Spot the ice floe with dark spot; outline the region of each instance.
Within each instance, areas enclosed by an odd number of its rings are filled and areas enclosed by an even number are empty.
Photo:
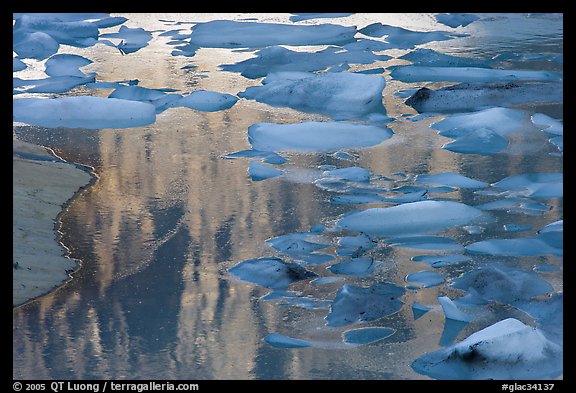
[[[379,23],[373,23],[359,30],[360,33],[372,37],[380,37],[387,36],[386,41],[396,46],[396,48],[403,49],[409,49],[418,45],[434,41],[442,41],[452,39],[463,35],[458,35],[446,32],[438,31],[427,32],[410,30],[399,27],[386,25]]]
[[[392,78],[406,83],[419,82],[475,82],[520,81],[553,81],[562,79],[562,75],[556,72],[546,71],[516,70],[509,70],[493,69],[474,67],[440,67],[418,66],[409,65],[407,66],[398,66],[393,69],[391,73]]]
[[[477,15],[466,13],[450,13],[448,14],[437,14],[435,17],[438,22],[453,28],[456,28],[460,26],[464,27],[480,19]]]
[[[233,275],[241,280],[256,284],[270,289],[281,290],[285,289],[294,282],[318,276],[316,274],[295,263],[288,263],[279,258],[271,257],[262,257],[264,258],[251,259],[241,262],[227,270]]]
[[[101,34],[99,42],[103,43],[103,44],[117,48],[122,54],[128,54],[133,53],[147,46],[152,37],[152,33],[141,28],[130,28],[125,26],[121,26],[118,32]],[[119,44],[115,44],[110,41],[102,38],[110,38],[120,40]]]
[[[447,348],[425,354],[412,363],[412,367],[416,372],[438,379],[498,379],[517,380],[552,379],[562,374],[563,368],[563,352],[562,347],[546,338],[540,330],[529,326],[513,318],[509,318],[494,324],[471,335],[462,341]]]
[[[373,208],[362,211],[357,211],[344,215],[337,223],[337,228],[366,233],[367,235],[383,237],[418,234],[437,233],[453,227],[470,223],[483,217],[482,211],[473,207],[458,202],[446,201],[419,201],[386,208]]]
[[[138,127],[154,123],[156,119],[155,107],[151,104],[120,99],[85,96],[76,96],[50,99],[32,98],[13,99],[13,120],[29,124],[50,128],[64,127],[69,128],[86,128],[90,129]]]
[[[460,254],[446,254],[442,255],[422,255],[411,257],[412,261],[425,263],[429,265],[434,268],[438,268],[453,265],[459,264],[470,261],[471,259],[470,257]]]
[[[466,291],[473,290],[475,296],[487,300],[498,301],[502,303],[514,305],[517,301],[528,301],[534,297],[546,294],[553,291],[552,286],[535,272],[506,266],[502,264],[492,263],[467,272],[463,275],[453,281],[452,287]]]
[[[355,256],[360,255],[376,246],[376,242],[375,242],[364,234],[360,234],[356,236],[343,236],[338,240],[338,244],[341,248],[336,251],[338,255]]]
[[[437,286],[444,282],[445,275],[436,272],[430,271],[421,271],[413,273],[407,275],[405,279],[408,282],[421,284],[425,288]]]
[[[444,173],[425,175],[417,175],[415,182],[420,184],[443,185],[461,188],[472,189],[477,189],[487,187],[488,185],[487,183],[466,177],[457,173],[448,172]]]
[[[421,113],[431,112],[435,113],[440,112],[449,113],[483,109],[488,107],[503,106],[532,103],[561,103],[563,99],[563,85],[561,81],[538,82],[534,81],[526,82],[515,81],[513,82],[489,82],[461,83],[434,90],[424,87],[418,90],[406,100],[405,104],[411,106]]]
[[[355,345],[365,345],[377,342],[387,338],[393,335],[396,331],[395,329],[384,327],[364,327],[366,328],[361,328],[349,330],[346,331],[342,334],[344,343]]]
[[[267,343],[274,347],[279,348],[302,348],[309,347],[313,346],[313,343],[306,341],[298,339],[291,338],[278,333],[269,333],[264,339]]]
[[[343,261],[327,268],[334,274],[351,275],[364,275],[371,274],[378,265],[379,263],[371,257],[354,257]]]
[[[288,151],[309,153],[314,152],[334,152],[344,148],[355,149],[375,146],[390,138],[394,134],[388,128],[365,124],[338,122],[303,122],[305,123],[288,124],[256,123],[248,128],[248,139],[254,150],[263,151]]]
[[[399,311],[403,303],[399,298],[405,293],[405,289],[392,283],[385,282],[373,284],[371,287],[362,287],[349,284],[345,284],[339,289],[331,306],[331,311],[325,318],[328,326],[341,326],[357,322],[365,322],[372,321]]]

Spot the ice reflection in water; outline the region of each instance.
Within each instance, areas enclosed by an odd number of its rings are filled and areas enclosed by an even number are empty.
[[[63,217],[64,243],[85,263],[69,285],[13,312],[13,377],[55,379],[147,378],[177,379],[276,378],[330,378],[427,379],[409,367],[422,354],[438,350],[445,320],[436,299],[450,289],[446,283],[430,288],[406,289],[400,310],[375,321],[338,328],[326,328],[327,309],[280,305],[275,301],[259,300],[271,290],[232,279],[226,271],[240,261],[276,255],[266,240],[281,235],[307,231],[359,206],[328,203],[335,193],[306,182],[288,182],[279,177],[253,183],[247,172],[248,159],[223,160],[220,156],[249,148],[247,129],[256,122],[289,123],[329,120],[319,115],[302,113],[286,108],[274,108],[254,101],[240,100],[230,109],[210,114],[183,108],[172,108],[158,115],[156,123],[138,129],[101,131],[15,127],[15,132],[23,139],[53,147],[62,157],[95,166],[100,178],[97,184],[79,197]],[[414,175],[456,173],[490,184],[516,174],[562,172],[562,158],[543,132],[517,136],[511,143],[532,146],[490,156],[464,155],[440,149],[448,140],[427,127],[441,118],[433,118],[418,122],[400,121],[386,125],[395,132],[384,144],[340,158],[331,154],[284,154],[295,167],[318,169],[319,165],[357,166],[389,178],[378,183],[393,188],[413,185]],[[199,49],[195,57],[170,56],[169,37],[154,37],[146,47],[124,57],[110,46],[66,49],[94,61],[84,69],[108,81],[139,79],[148,88],[174,88],[185,92],[202,89],[234,94],[260,83],[217,68],[221,64],[230,64],[248,58],[251,54],[223,49]],[[520,52],[562,51],[562,21],[510,16],[507,23],[477,21],[466,27],[472,36],[425,45],[433,49],[472,54],[498,52],[503,43]],[[289,289],[320,300],[332,300],[343,283],[366,287],[380,281],[406,287],[405,277],[430,266],[411,257],[431,254],[430,250],[390,246],[381,240],[364,250],[387,265],[372,276],[345,275],[342,281],[327,280],[321,285],[310,284],[313,278],[296,282]],[[492,210],[495,219],[480,234],[452,228],[446,235],[462,245],[494,238],[511,238],[516,234],[504,231],[503,223],[539,228],[563,218],[561,197],[539,200],[551,208],[537,215]],[[440,30],[433,17],[413,15],[390,16],[373,14],[349,16],[337,23],[362,27],[374,22],[399,24],[408,29]],[[504,304],[494,304],[491,313],[482,313],[459,332],[456,342],[489,325],[509,317],[529,322],[525,314]],[[358,327],[385,327],[396,331],[393,335],[369,345],[351,346],[342,343],[343,332]],[[195,21],[212,19],[206,15],[124,15],[137,26],[149,30],[170,28],[159,19]],[[392,93],[417,86],[387,79],[384,102],[389,117],[415,112]],[[456,188],[446,193],[431,193],[432,198],[445,198],[472,206],[493,201],[496,197]],[[274,348],[263,341],[271,332],[311,342],[341,343],[301,349]],[[529,270],[545,263],[561,267],[561,259],[551,256],[503,257],[517,268]],[[437,268],[451,279],[484,263],[490,256],[470,255],[471,259]],[[350,258],[346,253],[328,264],[305,266],[323,277],[337,276],[324,268]],[[562,105],[522,108],[561,119]],[[558,293],[563,287],[561,271],[540,273]],[[412,309],[414,302],[432,309],[415,321]],[[269,22],[289,21],[276,14],[256,17]],[[361,69],[391,65],[394,61],[363,65]],[[321,250],[334,256],[338,239],[331,239],[334,247]],[[562,66],[546,63],[545,70],[560,71]],[[517,236],[535,236],[530,230]],[[193,63],[198,69],[181,69]]]

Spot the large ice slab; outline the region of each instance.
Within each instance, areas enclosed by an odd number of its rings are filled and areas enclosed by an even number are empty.
[[[153,123],[156,119],[155,108],[152,104],[119,99],[87,96],[75,96],[50,99],[30,98],[13,99],[13,120],[33,125],[51,128],[61,127],[98,129],[105,128],[124,128],[141,126]]]
[[[449,201],[419,201],[386,208],[375,208],[350,213],[341,218],[337,223],[337,227],[381,237],[415,234],[436,233],[458,225],[464,225],[482,217],[482,211],[470,206],[461,203]]]
[[[505,265],[493,263],[493,264],[480,267],[474,270],[469,271],[460,277],[454,280],[452,286],[456,288],[468,291],[473,290],[475,295],[487,300],[493,300],[512,305],[516,302],[529,300],[536,296],[544,295],[553,291],[552,286],[535,272],[509,267]]]
[[[288,124],[256,123],[248,128],[248,139],[255,150],[268,151],[319,152],[335,152],[343,148],[354,149],[375,146],[390,138],[394,134],[388,128],[364,124],[340,122],[303,122],[305,123]]]
[[[423,86],[404,102],[420,112],[432,112],[436,113],[461,112],[496,106],[506,106],[530,103],[561,103],[563,99],[563,83],[554,81],[548,82],[516,82],[488,82],[462,83],[433,90]]]
[[[13,37],[13,51],[17,54],[19,58],[33,58],[39,60],[45,59],[58,52],[59,47],[59,43],[46,33],[38,31],[39,32],[23,33],[14,32]]]
[[[493,69],[470,67],[438,67],[416,66],[409,65],[407,66],[399,66],[393,69],[391,73],[392,78],[408,83],[417,82],[484,82],[507,81],[547,81],[562,80],[562,75],[556,72],[542,71],[518,70],[509,70]]]
[[[285,289],[291,284],[297,281],[318,276],[314,273],[309,271],[295,263],[289,263],[285,262],[281,259],[273,257],[265,258],[250,259],[239,263],[227,270],[233,275],[244,281],[250,282],[268,288],[279,290]]]
[[[265,76],[272,72],[291,71],[307,72],[324,70],[328,67],[344,64],[370,64],[377,60],[384,61],[390,59],[390,56],[384,55],[376,55],[369,51],[362,51],[358,50],[348,51],[343,51],[342,48],[332,46],[316,52],[298,52],[279,46],[272,46],[260,50],[255,53],[256,57],[252,58],[233,64],[225,64],[220,66],[223,71],[239,72],[245,77],[253,79]]]
[[[279,72],[270,74],[262,81],[263,85],[249,87],[243,92],[238,93],[239,97],[256,100],[273,106],[288,107],[305,112],[325,114],[337,120],[364,119],[375,114],[382,116],[386,114],[382,101],[382,93],[385,86],[385,79],[381,76],[352,73],[345,72],[317,74],[301,72]]]
[[[418,45],[434,41],[440,41],[452,39],[458,36],[447,32],[438,31],[426,32],[409,30],[400,27],[385,25],[378,23],[373,23],[359,30],[359,32],[371,37],[381,37],[386,36],[386,42],[393,44],[400,49],[408,49]]]
[[[417,372],[438,379],[506,379],[510,380],[535,379],[552,379],[562,374],[563,368],[563,351],[560,346],[547,339],[539,329],[533,328],[513,318],[509,318],[496,323],[471,335],[461,342],[444,349],[425,354],[412,363],[412,368]]]
[[[369,287],[361,287],[349,284],[343,285],[338,291],[332,304],[330,313],[325,318],[328,326],[341,326],[353,323],[358,321],[365,322],[375,320],[398,311],[402,306],[403,302],[398,298],[406,292],[403,288],[391,283],[385,282],[383,283],[376,283]]]
[[[254,48],[261,48],[274,45],[339,45],[354,41],[354,37],[357,28],[331,24],[311,25],[295,25],[253,22],[241,22],[229,20],[215,20],[193,25],[190,44],[197,47],[222,48],[239,48],[243,47]]]
[[[21,39],[30,34],[45,33],[58,43],[74,46],[83,47],[90,46],[95,44],[99,33],[98,26],[94,23],[82,20],[63,20],[59,17],[54,18],[39,14],[28,14],[26,15],[21,15],[16,21],[13,28],[14,36],[14,43],[21,42]]]

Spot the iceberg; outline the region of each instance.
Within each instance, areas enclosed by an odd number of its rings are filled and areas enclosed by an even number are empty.
[[[388,128],[364,124],[340,122],[303,122],[305,123],[288,124],[256,123],[248,128],[248,139],[254,150],[265,151],[287,151],[307,153],[318,152],[334,152],[343,148],[354,149],[375,146],[390,138],[394,134]]]
[[[462,112],[490,107],[499,107],[531,103],[563,103],[563,82],[532,82],[490,82],[462,83],[433,90],[423,86],[408,98],[405,103],[421,113],[445,113]]]
[[[285,262],[281,259],[273,257],[265,258],[250,259],[244,261],[227,270],[233,275],[242,280],[275,290],[284,290],[291,284],[297,281],[318,276],[314,273],[309,271],[297,264]]]
[[[301,72],[276,72],[270,74],[262,81],[263,85],[249,87],[243,92],[238,93],[238,97],[255,100],[275,107],[288,107],[305,112],[320,113],[331,117],[336,120],[366,119],[377,114],[384,116],[386,112],[382,102],[382,93],[385,86],[385,80],[382,76],[361,74],[344,72],[317,74]]]
[[[361,287],[349,284],[344,284],[338,291],[332,304],[330,313],[325,317],[328,326],[336,327],[353,323],[358,321],[363,322],[372,321],[399,311],[402,306],[403,302],[398,298],[405,293],[405,289],[392,283],[384,282],[374,284],[369,287]]]
[[[556,81],[562,79],[562,75],[556,72],[544,71],[516,70],[491,69],[474,67],[440,67],[418,66],[409,65],[395,67],[390,74],[392,78],[406,83],[419,82],[485,82],[508,81]]]
[[[90,129],[138,127],[154,123],[156,119],[155,107],[150,104],[119,99],[87,96],[76,96],[50,99],[30,98],[13,99],[13,120],[29,124],[50,128],[64,127],[69,128],[86,128]]]
[[[483,216],[482,211],[470,206],[461,203],[449,201],[419,201],[386,208],[373,208],[362,211],[353,212],[342,217],[336,224],[338,229],[345,229],[365,233],[370,236],[386,237],[404,235],[436,233],[458,225],[464,225]]]
[[[471,335],[464,340],[447,348],[425,354],[412,363],[412,367],[416,372],[438,379],[496,379],[515,380],[554,379],[563,373],[563,351],[560,346],[547,339],[539,329],[531,327],[513,318],[507,318]]]

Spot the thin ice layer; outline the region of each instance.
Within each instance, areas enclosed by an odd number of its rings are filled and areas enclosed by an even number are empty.
[[[238,93],[238,97],[251,99],[277,107],[288,107],[305,112],[320,113],[331,117],[337,120],[364,119],[377,115],[382,117],[386,114],[382,101],[382,93],[385,86],[385,80],[382,76],[361,74],[344,72],[317,74],[301,72],[277,72],[270,74],[262,81],[263,85],[249,87],[243,92]]]
[[[335,152],[342,148],[355,149],[378,145],[392,136],[392,132],[388,128],[364,124],[339,122],[303,122],[305,123],[288,124],[256,123],[248,128],[248,138],[254,150],[265,151],[321,152]]]
[[[120,99],[85,96],[76,96],[50,99],[30,98],[13,99],[13,120],[29,124],[50,128],[64,127],[69,128],[86,128],[90,129],[113,128],[125,128],[142,126],[156,122],[155,107],[151,104]]]
[[[485,82],[508,81],[547,81],[562,80],[561,74],[547,71],[509,70],[492,69],[471,67],[438,67],[416,66],[408,65],[410,66],[399,66],[393,69],[391,73],[392,78],[406,83],[419,82]]]

